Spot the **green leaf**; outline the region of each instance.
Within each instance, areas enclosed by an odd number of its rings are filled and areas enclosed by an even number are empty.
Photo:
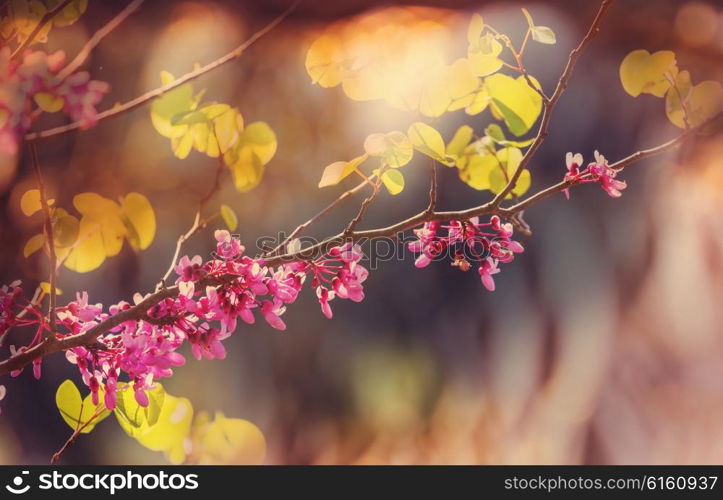
[[[497,142],[505,141],[504,133],[502,129],[499,125],[493,123],[489,125],[485,129],[485,135],[490,137]]]
[[[414,148],[421,153],[426,155],[444,164],[448,163],[446,156],[444,140],[439,132],[432,127],[422,122],[414,122],[408,129],[408,136]]]
[[[640,49],[631,52],[623,59],[619,70],[621,82],[625,91],[635,98],[643,92],[658,97],[663,97],[671,85],[666,75],[671,76],[677,75],[676,58],[672,51],[659,51],[651,55],[647,50]]]
[[[220,207],[220,213],[226,225],[230,231],[235,231],[238,226],[238,219],[236,214],[234,210],[229,206],[223,203]]]
[[[109,411],[105,410],[97,417],[91,421],[91,418],[104,406],[102,389],[99,395],[99,405],[94,405],[90,394],[85,399],[81,399],[80,392],[71,380],[65,380],[58,388],[56,392],[56,405],[64,421],[75,431],[83,427],[81,433],[90,433],[98,423],[109,415]]]
[[[404,181],[404,177],[400,171],[392,169],[393,170],[387,170],[381,174],[381,179],[384,185],[392,196],[400,193],[403,191],[405,183]]]
[[[338,184],[343,179],[355,171],[358,166],[368,158],[368,154],[364,154],[349,161],[338,161],[331,164],[326,167],[325,168],[318,186],[320,188]]]

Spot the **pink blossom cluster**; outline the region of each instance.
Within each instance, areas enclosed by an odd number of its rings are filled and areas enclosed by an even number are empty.
[[[178,351],[187,342],[195,359],[223,359],[227,355],[223,342],[235,331],[239,320],[248,324],[254,323],[258,314],[275,329],[283,330],[287,327],[282,319],[287,304],[294,303],[309,274],[324,314],[331,318],[330,300],[337,298],[359,301],[364,298],[363,283],[369,272],[358,263],[363,256],[358,246],[346,244],[332,248],[318,259],[285,264],[274,267],[266,266],[263,260],[246,256],[239,240],[227,231],[216,231],[216,250],[212,259],[204,262],[200,256],[180,258],[176,266],[178,292],[150,307],[139,318],[137,314],[100,336],[94,345],[77,347],[66,351],[66,358],[78,367],[84,383],[90,388],[95,404],[103,397],[106,408],[115,409],[118,384],[132,384],[136,401],[143,406],[149,405],[147,392],[158,379],[171,376],[174,368],[185,363],[185,356]],[[75,301],[57,309],[57,328],[59,337],[82,334],[111,317],[134,306],[126,302],[112,305],[105,314],[102,304],[89,303],[87,292],[77,294]],[[146,298],[136,293],[134,305],[140,304]],[[40,360],[33,366],[36,376],[40,376]],[[39,332],[46,328],[41,315]]]
[[[575,154],[568,152],[566,156],[566,164],[568,172],[564,175],[564,180],[573,183],[584,183],[595,182],[599,183],[609,196],[617,198],[621,196],[622,192],[627,186],[625,181],[616,180],[617,171],[611,168],[608,163],[607,159],[596,150],[594,153],[595,161],[588,164],[587,168],[581,169],[583,162],[583,156],[579,153]],[[569,189],[563,189],[565,195],[569,200]]]
[[[26,50],[21,59],[12,59],[9,47],[0,50],[0,151],[9,154],[16,154],[19,142],[30,127],[36,115],[33,111],[33,103],[37,104],[39,108],[48,111],[63,110],[72,120],[80,122],[81,128],[92,127],[96,121],[96,111],[95,107],[110,89],[106,82],[92,80],[86,71],[76,72],[61,80],[58,75],[65,61],[64,51],[57,51],[51,54],[41,51]]]
[[[478,216],[464,221],[453,220],[445,224],[435,221],[425,223],[422,227],[414,230],[417,240],[408,243],[409,250],[419,254],[415,262],[417,268],[426,267],[431,261],[447,255],[452,259],[451,265],[468,272],[472,265],[469,260],[479,262],[478,272],[483,285],[490,291],[495,291],[494,275],[500,272],[499,264],[511,262],[516,254],[524,251],[522,245],[512,239],[513,229],[511,223],[502,223],[499,217],[494,214],[487,223],[480,223]],[[446,230],[446,234],[438,234],[441,230]]]

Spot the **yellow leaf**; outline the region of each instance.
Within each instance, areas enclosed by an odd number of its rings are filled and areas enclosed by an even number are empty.
[[[393,168],[398,168],[407,164],[413,156],[413,148],[409,139],[402,132],[396,131],[385,134],[377,133],[369,135],[366,139],[364,144],[364,148],[367,154],[382,158],[383,162]]]
[[[32,236],[26,243],[23,250],[23,254],[25,258],[29,257],[31,255],[41,249],[45,244],[45,236],[43,233]]]
[[[239,143],[243,149],[250,149],[257,156],[263,165],[267,164],[273,157],[277,148],[277,142],[276,135],[267,123],[263,122],[255,122],[248,125],[243,131],[240,136]]]
[[[383,172],[381,176],[381,180],[391,195],[396,195],[402,192],[405,184],[404,177],[400,171],[396,170],[388,170]]]
[[[671,122],[681,128],[685,128],[685,122],[683,108],[680,103],[679,92],[684,101],[687,114],[688,125],[692,127],[699,126],[723,111],[723,89],[720,83],[713,81],[705,81],[691,87],[690,78],[687,71],[683,71],[678,75],[676,87],[671,87],[666,96],[666,113]]]
[[[185,114],[195,109],[196,105],[193,94],[193,87],[189,84],[184,84],[166,93],[154,100],[151,106],[151,119],[154,126],[161,135],[168,138],[176,138],[185,134],[189,126],[185,124],[177,125],[173,123],[174,117]],[[161,73],[161,80],[164,86],[171,83],[175,80],[172,74],[165,71]]]
[[[677,72],[675,54],[671,51],[659,51],[651,55],[647,50],[640,49],[630,52],[621,63],[619,71],[622,84],[626,92],[635,98],[642,93],[647,93],[659,97],[663,97],[670,86],[670,81],[666,78],[666,74],[674,77]]]
[[[79,391],[75,385],[71,380],[65,380],[58,388],[56,392],[56,404],[61,416],[66,423],[75,431],[91,420],[91,418],[100,408],[104,407],[102,389],[99,395],[99,406],[93,405],[90,394],[84,399],[82,399]],[[105,410],[90,423],[84,427],[81,433],[88,433],[92,431],[96,424],[108,416],[109,412]]]
[[[500,167],[492,170],[489,178],[491,191],[496,194],[502,191],[510,180],[512,179],[523,158],[522,151],[512,146],[498,150],[496,154]],[[519,176],[515,186],[511,193],[506,196],[511,199],[514,196],[520,196],[528,190],[531,184],[531,178],[529,170],[523,170]]]
[[[40,282],[39,287],[41,290],[43,294],[47,295],[51,294],[51,286],[49,282],[44,281]],[[56,287],[56,295],[58,296],[62,295],[62,290]]]
[[[132,247],[136,250],[142,250],[147,248],[152,242],[154,238],[156,230],[156,221],[153,208],[149,201],[144,195],[137,193],[130,193],[122,199],[122,219],[125,225],[128,239]]]
[[[338,37],[334,35],[324,34],[315,40],[310,47],[307,53],[305,64],[307,72],[312,79],[312,83],[317,83],[323,87],[333,87],[341,83],[343,74],[342,66],[343,58],[343,53],[341,41]]]
[[[227,226],[230,231],[235,231],[238,226],[238,219],[236,214],[234,210],[229,206],[223,203],[220,207],[220,214]]]
[[[471,43],[468,48],[468,58],[471,64],[472,71],[478,76],[486,76],[496,72],[502,67],[503,63],[499,56],[503,48],[501,43],[497,41],[491,33],[487,34],[479,38],[475,43]]]
[[[100,233],[105,253],[107,257],[115,256],[121,251],[123,239],[128,233],[122,218],[123,214],[121,207],[114,201],[92,192],[77,194],[73,199],[74,206],[83,216],[79,233],[79,240],[84,236],[84,230],[94,230]],[[84,227],[83,220],[87,220]]]
[[[447,75],[447,81],[448,91],[452,101],[447,110],[452,111],[465,108],[473,103],[476,96],[477,91],[480,86],[480,79],[476,76],[468,59],[458,59],[448,68]]]
[[[408,136],[414,148],[418,151],[434,159],[443,163],[448,163],[445,154],[445,146],[444,141],[440,133],[432,127],[422,122],[414,122],[408,129]]]
[[[318,186],[320,188],[338,184],[343,179],[355,171],[356,168],[364,161],[368,158],[368,154],[364,154],[349,161],[338,161],[331,164],[326,167],[325,168]]]
[[[462,156],[465,149],[472,139],[473,135],[473,130],[469,125],[464,125],[459,127],[447,146],[446,150],[446,154],[456,159]]]
[[[499,168],[499,163],[496,157],[490,154],[486,155],[475,154],[470,156],[467,160],[464,167],[459,172],[460,179],[475,189],[480,190],[490,189],[490,175],[492,171]]]
[[[485,80],[485,87],[490,96],[493,105],[504,118],[506,124],[512,133],[518,136],[524,135],[534,124],[542,111],[542,99],[539,93],[533,88],[529,86],[525,78],[521,76],[516,79],[502,74],[489,75]],[[539,85],[533,78],[533,84]]]
[[[58,13],[53,16],[52,21],[53,25],[60,27],[63,27],[71,25],[76,22],[81,15],[85,12],[88,4],[88,0],[73,0]],[[54,9],[63,0],[46,0],[47,6],[50,9]]]
[[[182,463],[185,459],[184,442],[189,435],[193,416],[193,407],[188,399],[172,396],[166,393],[157,421],[153,426],[144,421],[138,428],[133,427],[123,416],[116,412],[116,416],[123,429],[145,447],[154,451],[162,451],[174,464]]]
[[[39,189],[31,189],[24,193],[20,200],[20,204],[21,210],[25,216],[30,216],[42,209],[41,198]]]
[[[225,417],[223,413],[217,412],[214,422],[203,423],[195,433],[194,446],[198,448],[199,454],[199,463],[203,465],[259,465],[263,463],[266,453],[266,442],[262,432],[252,423],[246,420]]]
[[[79,222],[77,218],[71,215],[65,213],[55,218],[53,225],[53,241],[55,246],[59,248],[71,247],[77,240],[79,233]],[[56,213],[60,212],[59,208]]]
[[[475,115],[480,113],[486,109],[492,99],[483,85],[473,95],[470,103],[465,107],[465,112],[470,115]]]
[[[236,189],[240,192],[245,192],[251,190],[259,184],[262,178],[264,170],[264,166],[257,154],[253,152],[250,148],[241,148],[240,150],[227,153],[224,157],[226,165],[230,168]]]
[[[533,20],[529,12],[526,8],[521,8],[522,12],[526,19],[528,24],[528,27],[531,29],[535,27]]]
[[[468,43],[471,45],[478,43],[480,37],[484,28],[484,21],[482,16],[476,13],[471,16],[472,17],[468,27],[467,36]]]
[[[34,95],[34,100],[40,109],[46,112],[50,113],[54,113],[61,110],[64,104],[64,100],[62,97],[58,97],[50,93],[44,92],[39,92]]]
[[[64,265],[69,269],[79,273],[84,273],[92,271],[100,267],[106,258],[106,252],[102,235],[98,228],[98,223],[87,218],[83,217],[80,222],[78,241],[72,249],[65,260]]]

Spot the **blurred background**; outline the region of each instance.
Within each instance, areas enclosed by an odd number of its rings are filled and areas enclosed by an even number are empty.
[[[313,292],[307,289],[286,314],[287,332],[274,331],[263,322],[239,328],[225,344],[230,354],[225,361],[190,361],[163,384],[171,394],[189,397],[196,410],[216,411],[255,422],[268,440],[268,464],[509,464],[699,464],[723,462],[723,309],[719,306],[723,287],[723,143],[720,136],[703,139],[691,147],[635,164],[620,176],[629,184],[622,198],[614,201],[595,185],[576,188],[569,203],[561,194],[545,200],[525,214],[535,235],[523,242],[527,251],[498,275],[496,293],[486,292],[474,271],[464,274],[442,262],[417,271],[411,259],[381,263],[365,283],[367,297],[361,304],[335,300],[333,320],[323,318]],[[339,87],[327,90],[312,84],[303,66],[307,47],[327,24],[371,15],[431,20],[445,28],[449,61],[464,55],[466,26],[473,11],[518,43],[527,26],[519,7],[528,7],[536,22],[555,29],[557,46],[529,45],[527,67],[550,95],[570,52],[584,34],[598,6],[596,1],[553,0],[524,2],[450,1],[393,2],[345,0],[337,2],[303,2],[291,17],[237,60],[193,82],[209,98],[238,107],[247,121],[266,120],[278,135],[279,148],[258,188],[241,195],[227,176],[213,204],[230,204],[240,216],[240,235],[249,248],[257,238],[293,229],[338,196],[345,187],[316,188],[324,165],[359,154],[367,134],[406,128],[412,117],[381,102],[359,102],[348,99]],[[669,139],[678,132],[666,119],[661,101],[646,95],[634,100],[623,91],[617,74],[620,61],[631,49],[675,50],[679,67],[689,69],[694,80],[723,80],[723,9],[717,1],[619,0],[613,4],[599,34],[580,61],[551,122],[550,135],[531,165],[534,191],[562,178],[566,151],[581,152],[589,159],[596,148],[613,160]],[[92,302],[113,303],[152,289],[169,264],[176,238],[190,226],[198,198],[209,188],[216,161],[195,152],[186,160],[174,159],[169,141],[153,130],[147,105],[90,129],[40,142],[40,160],[50,190],[60,205],[70,206],[74,194],[92,190],[112,199],[135,190],[148,196],[156,211],[158,230],[153,246],[137,255],[127,246],[96,271],[81,275],[62,268],[59,285],[69,300],[75,290],[88,290]],[[229,51],[287,7],[286,1],[217,1],[150,1],[102,42],[86,65],[92,76],[113,85],[101,109],[159,86],[161,69],[180,75]],[[45,463],[70,435],[54,404],[58,382],[78,373],[61,355],[45,360],[40,382],[27,370],[17,379],[2,379],[8,390],[0,420],[0,463]],[[19,197],[34,184],[26,150],[17,159],[0,156],[0,284],[23,278],[28,290],[48,275],[41,255],[22,258],[24,241],[39,231],[41,220],[21,215]],[[112,418],[66,451],[63,464],[165,463],[163,457],[128,438]],[[420,211],[426,200],[428,172],[419,159],[404,169],[408,188],[396,198],[383,193],[368,212],[363,227],[386,225]],[[74,26],[52,30],[46,50],[62,48],[72,57],[94,31],[117,13],[122,3],[91,1],[87,13]],[[460,209],[479,204],[489,196],[462,183],[453,170],[440,169],[440,209]],[[360,195],[308,233],[318,237],[336,233],[357,213]],[[435,124],[447,139],[462,122],[481,130],[491,121],[488,111],[472,118],[456,111]],[[212,230],[188,242],[187,253],[210,255]],[[41,129],[64,123],[52,115],[36,125]],[[30,334],[16,330],[16,340]]]

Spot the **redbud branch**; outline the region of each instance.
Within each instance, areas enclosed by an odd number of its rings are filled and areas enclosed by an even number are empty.
[[[576,63],[582,53],[599,31],[599,27],[606,12],[613,0],[603,0],[593,21],[588,31],[577,47],[571,53],[553,94],[548,100],[543,100],[543,113],[540,128],[532,144],[526,152],[512,177],[503,190],[499,192],[491,202],[493,206],[497,207],[515,187],[520,176],[531,159],[547,137],[551,113],[566,88]]]
[[[30,143],[31,161],[37,184],[40,195],[41,204],[44,217],[44,223],[46,242],[48,249],[50,269],[49,277],[50,291],[48,317],[51,336],[55,336],[56,299],[57,293],[56,289],[57,271],[57,256],[55,250],[52,219],[45,186],[40,169],[35,144]]]
[[[140,7],[144,0],[134,0],[105,25],[93,34],[74,59],[59,72],[58,77],[61,81],[72,74],[83,64],[90,54],[93,49],[99,44],[101,40],[121,24],[126,18]]]
[[[25,48],[32,44],[35,38],[45,26],[49,22],[73,0],[64,0],[52,9],[47,11],[38,22],[29,35],[15,50],[11,55],[11,59],[14,59],[21,55]]]
[[[302,0],[296,0],[288,9],[262,28],[251,35],[246,41],[230,52],[208,64],[183,75],[170,83],[145,93],[125,103],[117,105],[97,114],[95,118],[97,122],[115,117],[138,107],[152,100],[221,66],[239,57],[258,40],[272,30],[294,11]],[[24,138],[27,141],[34,141],[67,133],[80,129],[84,122],[78,121],[69,124],[41,131],[27,133]]]
[[[465,220],[476,216],[497,215],[504,217],[513,217],[522,210],[555,193],[574,186],[573,182],[562,182],[547,188],[509,208],[500,208],[489,202],[479,206],[459,211],[441,211],[429,212],[425,210],[411,217],[386,227],[352,232],[348,235],[341,233],[326,239],[320,243],[285,254],[266,259],[265,265],[274,266],[305,259],[309,255],[317,255],[325,252],[335,245],[345,241],[357,241],[384,238],[394,238],[400,233],[414,228],[426,222],[436,221]],[[42,342],[1,362],[0,363],[0,376],[24,368],[34,360],[58,352],[81,346],[93,345],[99,336],[127,321],[140,320],[145,318],[149,309],[164,300],[178,295],[178,286],[167,287],[163,288],[148,296],[139,303],[115,314],[83,333],[60,338],[48,337]],[[612,169],[620,170],[640,160],[666,152],[680,145],[696,129],[692,129],[671,140],[658,146],[637,152],[610,165]],[[217,286],[223,283],[223,276],[212,278],[203,278],[197,283],[198,290],[209,286]]]

